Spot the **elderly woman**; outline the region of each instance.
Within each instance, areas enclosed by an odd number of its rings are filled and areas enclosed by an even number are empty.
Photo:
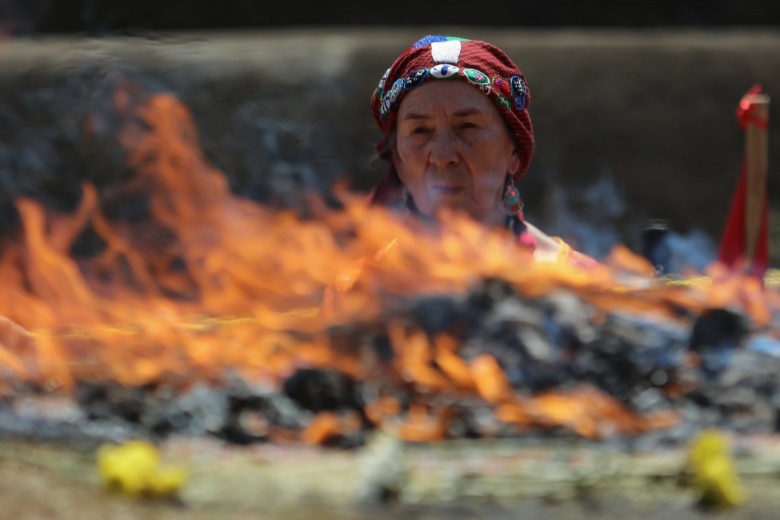
[[[569,262],[582,268],[596,267],[596,261],[575,251],[559,239],[550,237],[524,220],[522,203],[514,185],[527,171],[533,154],[534,138],[528,108],[530,93],[523,74],[504,52],[487,42],[444,36],[426,36],[402,53],[385,73],[371,99],[372,113],[385,138],[377,146],[380,157],[389,162],[389,172],[370,194],[370,203],[392,206],[403,212],[425,219],[435,219],[440,208],[460,209],[489,228],[503,226],[513,231],[523,245],[533,250],[534,260]],[[339,306],[341,295],[351,290],[361,271],[359,262],[325,290],[322,309],[326,313]]]
[[[530,92],[522,72],[503,51],[488,42],[445,36],[426,36],[402,53],[384,74],[371,100],[373,115],[385,138],[378,146],[379,156],[391,163],[387,175],[372,192],[370,197],[371,203],[392,205],[421,217],[434,218],[440,208],[460,209],[486,226],[505,226],[516,234],[520,242],[534,249],[534,257],[542,261],[575,255],[566,244],[545,234],[524,220],[522,203],[514,185],[527,172],[534,150],[534,138],[529,112]]]

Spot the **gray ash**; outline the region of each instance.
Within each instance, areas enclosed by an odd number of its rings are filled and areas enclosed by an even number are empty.
[[[700,427],[713,426],[748,433],[776,433],[780,424],[780,357],[745,346],[747,320],[734,310],[713,309],[681,325],[615,312],[603,313],[566,290],[535,299],[522,296],[503,280],[489,279],[464,294],[400,297],[386,304],[381,320],[340,325],[327,331],[333,345],[341,352],[360,357],[367,377],[358,380],[336,370],[302,366],[287,377],[278,389],[256,388],[233,374],[220,383],[196,383],[184,390],[161,384],[132,388],[113,383],[79,382],[75,393],[85,436],[96,429],[159,438],[171,435],[213,436],[236,444],[273,441],[275,431],[300,432],[318,412],[356,413],[360,420],[359,431],[332,438],[330,444],[348,448],[362,443],[373,426],[364,408],[380,396],[393,396],[405,411],[415,401],[447,412],[446,435],[453,439],[520,435],[514,428],[498,420],[492,407],[476,396],[439,394],[425,391],[395,371],[396,356],[385,325],[392,320],[408,330],[422,331],[431,339],[447,333],[461,345],[459,355],[467,362],[482,354],[492,354],[519,395],[533,396],[548,390],[572,388],[583,383],[597,387],[634,412],[643,416],[667,410],[678,410],[682,422],[668,430],[644,435],[655,442],[684,442]],[[716,372],[702,353],[714,344],[729,351]],[[58,432],[71,439],[79,423],[71,420],[67,429],[48,420],[41,431]],[[10,429],[10,421],[0,421],[5,435],[24,436],[18,425]],[[561,429],[523,435],[574,435]],[[20,424],[43,424],[28,416]],[[430,368],[439,370],[435,360]]]

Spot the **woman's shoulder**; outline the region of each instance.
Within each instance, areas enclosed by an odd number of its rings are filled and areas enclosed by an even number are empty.
[[[537,227],[526,221],[525,222],[527,231],[535,241],[534,257],[536,260],[551,261],[556,260],[564,248],[568,247],[563,241],[550,236],[542,231]]]
[[[587,268],[595,267],[600,265],[598,261],[586,255],[575,250],[561,238],[548,235],[537,227],[527,222],[526,223],[527,229],[536,242],[536,247],[534,251],[534,259],[538,261],[555,262],[568,262],[577,266]]]

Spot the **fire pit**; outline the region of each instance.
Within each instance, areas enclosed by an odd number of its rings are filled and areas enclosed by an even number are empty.
[[[85,115],[84,128],[89,139],[120,142],[130,174],[122,182],[100,188],[85,182],[76,211],[59,213],[27,197],[16,201],[21,227],[3,238],[0,267],[6,297],[0,304],[0,388],[5,402],[0,414],[0,435],[14,439],[57,440],[84,445],[131,439],[218,439],[234,445],[379,447],[367,484],[390,471],[400,442],[427,443],[445,440],[603,442],[605,446],[645,450],[683,447],[701,428],[716,427],[741,436],[774,436],[780,407],[779,293],[755,279],[713,267],[706,277],[673,284],[653,277],[648,262],[618,247],[602,266],[588,270],[556,263],[536,264],[521,255],[510,236],[488,231],[454,213],[444,227],[411,229],[383,209],[365,207],[358,196],[342,191],[330,205],[314,197],[303,215],[266,207],[232,194],[224,175],[203,159],[189,110],[169,92],[149,92],[127,75],[111,76],[96,109]],[[383,480],[363,492],[370,500],[385,500],[405,491]],[[323,313],[322,298],[334,286],[344,290],[339,303]],[[591,459],[583,476],[599,465]]]
[[[752,346],[774,344],[776,296],[753,279],[714,270],[703,284],[671,285],[652,278],[648,263],[619,247],[602,267],[587,270],[555,263],[537,264],[525,259],[506,236],[488,232],[455,214],[441,229],[411,229],[381,209],[365,207],[357,197],[342,192],[340,210],[313,205],[307,218],[269,209],[231,194],[223,175],[203,160],[189,111],[171,94],[147,92],[127,76],[110,78],[106,104],[86,116],[86,131],[101,140],[115,138],[124,148],[132,177],[100,193],[87,183],[75,213],[53,213],[28,198],[17,202],[23,230],[3,248],[2,271],[8,297],[0,313],[10,320],[3,337],[4,391],[9,398],[32,390],[73,394],[89,419],[124,422],[149,434],[210,433],[240,442],[293,437],[317,443],[361,444],[364,433],[392,423],[403,440],[425,441],[449,438],[568,434],[596,438],[664,431],[680,441],[697,428],[713,425],[766,432],[774,432],[778,401],[772,376],[778,357]],[[351,286],[335,311],[318,310],[327,286]],[[73,247],[89,235],[94,244],[90,253],[73,256]]]

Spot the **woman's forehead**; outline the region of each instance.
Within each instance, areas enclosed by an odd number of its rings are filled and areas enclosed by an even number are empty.
[[[443,79],[435,81],[428,82],[408,93],[402,101],[398,111],[399,120],[429,117],[436,113],[444,113],[451,116],[468,115],[483,115],[496,118],[497,121],[502,119],[500,114],[488,96],[474,86],[455,79]]]

